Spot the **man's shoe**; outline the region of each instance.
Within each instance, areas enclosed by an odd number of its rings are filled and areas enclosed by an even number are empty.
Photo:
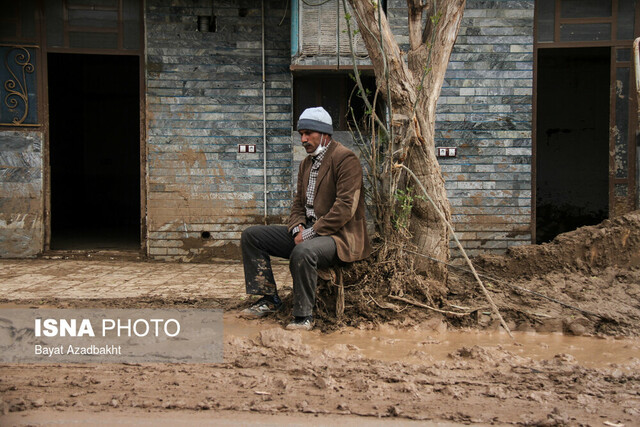
[[[275,303],[272,298],[267,297],[263,297],[260,299],[250,307],[243,310],[241,313],[244,317],[255,318],[260,318],[268,314],[277,312],[282,306],[282,302],[278,299]]]
[[[295,317],[293,321],[289,323],[286,327],[287,330],[303,330],[310,331],[314,326],[314,321],[312,316],[308,316],[306,317]]]

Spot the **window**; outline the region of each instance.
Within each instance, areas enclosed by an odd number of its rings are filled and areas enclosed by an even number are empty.
[[[537,0],[536,5],[537,15],[537,39],[538,43],[553,42],[566,42],[570,43],[600,41],[633,40],[634,36],[636,0],[619,0],[615,2],[611,0]]]
[[[302,56],[351,56],[351,51],[343,4],[343,0],[302,0],[299,4],[299,51]],[[369,57],[360,34],[352,34],[357,27],[354,17],[350,22],[355,53],[357,57]],[[351,12],[351,7],[347,4],[347,10]]]
[[[364,117],[366,109],[364,102],[357,94],[356,83],[350,73],[316,73],[294,76],[294,128],[297,128],[297,120],[304,109],[319,106],[324,107],[332,117],[334,131],[349,131],[349,122],[353,122],[353,116],[360,123]],[[370,75],[362,75],[363,86],[370,91],[370,100],[375,92],[375,78]],[[350,106],[355,114],[350,114]]]
[[[60,47],[86,49],[114,49],[137,50],[141,49],[140,34],[140,23],[141,17],[140,2],[136,0],[126,0],[122,1],[114,0],[47,0],[45,7],[45,14],[47,22],[47,43],[50,48]]]
[[[23,0],[19,2],[2,2],[2,11],[0,14],[0,39],[4,42],[12,41],[15,42],[33,42],[37,41],[35,14],[35,0]]]
[[[26,0],[19,2],[3,3],[3,8],[0,14],[0,126],[39,126],[38,107],[38,65],[39,49],[35,18],[36,4],[35,0]]]

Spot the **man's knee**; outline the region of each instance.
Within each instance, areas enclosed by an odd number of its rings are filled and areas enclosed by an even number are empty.
[[[316,253],[308,246],[303,243],[297,245],[292,252],[290,258],[290,265],[300,265],[304,263],[313,264],[317,258]]]
[[[241,247],[245,246],[249,243],[254,243],[256,239],[256,235],[257,235],[261,226],[257,225],[255,225],[246,229],[242,232],[240,242],[241,240]]]

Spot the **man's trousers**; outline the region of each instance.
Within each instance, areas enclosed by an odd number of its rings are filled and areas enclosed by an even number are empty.
[[[293,237],[288,231],[286,226],[265,226],[259,225],[250,227],[243,232],[241,238],[241,247],[242,251],[247,294],[268,295],[276,294],[276,285],[271,266],[270,256],[275,256],[290,259],[289,267],[293,281],[293,315],[299,317],[312,315],[315,302],[318,269],[325,268],[338,263],[337,251],[335,241],[330,236],[319,236],[296,245]]]

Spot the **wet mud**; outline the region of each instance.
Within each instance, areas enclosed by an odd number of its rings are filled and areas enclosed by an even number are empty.
[[[156,364],[134,365],[114,364],[0,365],[0,425],[13,414],[46,410],[67,413],[117,414],[122,415],[148,413],[150,418],[160,419],[181,414],[220,413],[337,416],[359,417],[363,419],[398,419],[467,424],[508,424],[546,426],[640,426],[640,221],[640,213],[636,213],[563,235],[550,244],[514,248],[503,256],[483,257],[475,261],[486,285],[516,338],[512,340],[502,331],[471,276],[451,270],[447,289],[437,288],[443,310],[467,313],[458,318],[373,294],[356,295],[351,287],[346,291],[355,297],[346,300],[345,316],[333,324],[308,333],[286,331],[282,327],[288,318],[275,316],[252,322],[239,318],[236,312],[247,304],[218,299],[181,299],[161,298],[23,301],[19,304],[55,307],[204,307],[225,309],[224,363],[216,364]]]
[[[626,215],[560,235],[552,242],[540,245],[527,245],[510,248],[505,255],[484,255],[473,260],[475,268],[509,328],[516,331],[556,332],[575,335],[618,336],[640,336],[640,210]],[[368,322],[395,325],[401,327],[414,326],[437,315],[444,315],[449,326],[475,328],[488,331],[500,330],[499,320],[466,263],[461,259],[453,260],[446,283],[435,282],[410,271],[409,252],[402,249],[393,252],[387,249],[393,259],[370,266],[365,262],[357,263],[346,273],[345,316],[336,324],[354,326]],[[320,325],[326,330],[332,330],[330,317]]]
[[[135,413],[142,410],[159,419],[177,412],[230,411],[290,414],[344,415],[469,423],[511,423],[527,425],[601,425],[605,422],[637,426],[640,419],[640,341],[633,339],[621,340],[519,333],[514,343],[505,333],[491,334],[475,331],[447,331],[441,324],[406,330],[384,327],[371,330],[346,329],[334,334],[289,332],[272,320],[249,322],[229,313],[225,317],[224,362],[219,364],[152,364],[134,365],[114,364],[0,365],[0,406],[4,414],[45,409],[99,413]]]

